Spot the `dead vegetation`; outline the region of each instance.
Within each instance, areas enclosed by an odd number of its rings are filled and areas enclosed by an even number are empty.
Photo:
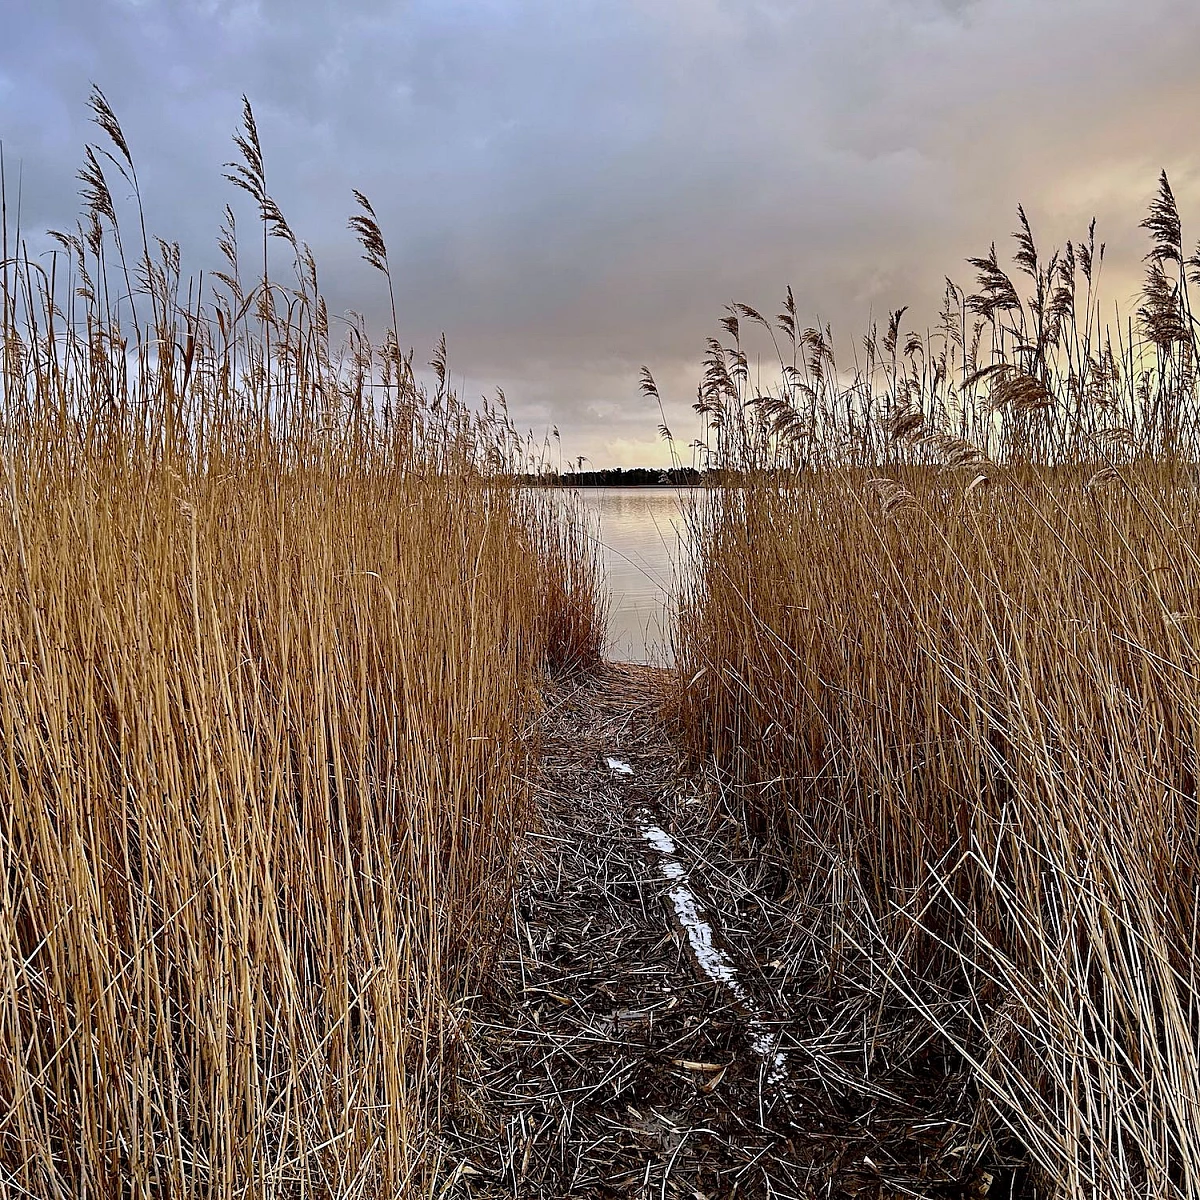
[[[1186,255],[1174,199],[1164,175],[1148,219],[1147,287],[1137,323],[1111,333],[1100,323],[1095,233],[1043,261],[1021,211],[1012,278],[993,251],[976,261],[978,292],[949,287],[941,327],[928,338],[904,334],[900,309],[881,338],[872,330],[852,368],[838,367],[828,330],[798,328],[792,297],[775,323],[738,304],[722,323],[731,343],[711,342],[697,406],[707,427],[702,449],[735,487],[712,490],[693,520],[694,575],[681,603],[673,709],[688,747],[726,776],[725,809],[778,860],[813,920],[809,956],[825,963],[833,986],[856,978],[881,1015],[906,1006],[926,1029],[912,1047],[939,1046],[964,1066],[974,1095],[973,1138],[1022,1146],[1048,1193],[1066,1196],[1200,1196],[1200,994],[1197,990],[1197,660],[1197,332],[1188,297],[1200,260]],[[776,382],[751,379],[750,328],[769,331],[780,363]]]
[[[814,943],[825,895],[789,889],[715,801],[716,780],[691,778],[658,717],[665,678],[649,669],[606,667],[598,676],[552,694],[545,719],[542,759],[533,794],[542,820],[531,834],[515,899],[513,924],[489,995],[470,1010],[476,1059],[467,1065],[469,1103],[451,1135],[447,1168],[464,1196],[970,1196],[992,1181],[992,1195],[1011,1195],[1014,1166],[973,1134],[967,1074],[924,1023],[903,1007],[879,1008],[877,989],[831,971],[826,947]],[[759,1013],[786,1055],[787,1077],[775,1081],[753,1044],[747,1014],[725,988],[696,968],[668,897],[674,885],[639,828],[646,812],[671,833],[693,890]],[[612,756],[633,768],[628,776],[607,765]]]
[[[501,410],[470,411],[452,391],[443,343],[424,387],[392,328],[378,347],[355,320],[345,343],[333,340],[312,257],[269,195],[254,118],[247,105],[232,179],[255,200],[263,256],[245,262],[230,209],[218,244],[223,266],[200,286],[181,281],[179,247],[147,239],[136,210],[123,221],[108,177],[137,192],[135,166],[115,117],[97,92],[92,107],[106,142],[86,153],[83,218],[50,258],[32,256],[5,203],[0,271],[0,756],[0,1193],[16,1196],[384,1196],[425,1193],[438,1168],[433,1137],[456,1084],[461,1044],[457,1007],[486,974],[509,912],[514,840],[528,819],[526,786],[543,670],[586,665],[599,646],[595,565],[553,510],[505,484],[525,452]],[[388,275],[386,248],[367,201],[354,225],[373,265]]]
[[[951,288],[934,336],[904,335],[902,309],[841,368],[828,329],[801,329],[791,294],[776,321],[736,305],[709,347],[697,406],[707,426],[700,452],[735,482],[697,516],[695,582],[681,604],[672,704],[679,747],[656,720],[662,680],[614,668],[552,688],[541,724],[543,673],[596,665],[602,610],[594,561],[553,510],[507,486],[537,459],[497,401],[474,411],[453,392],[444,341],[423,373],[400,346],[387,246],[370,201],[358,194],[351,228],[388,289],[393,326],[376,345],[358,317],[335,339],[312,257],[273,198],[248,104],[228,177],[255,205],[252,254],[227,209],[215,273],[189,286],[178,245],[151,239],[109,185],[140,195],[133,157],[101,94],[92,110],[106,141],[85,155],[82,220],[39,260],[1,202],[0,746],[6,761],[0,835],[0,1181],[13,1195],[349,1196],[425,1194],[536,1195],[1198,1196],[1196,876],[1196,325],[1187,296],[1200,255],[1188,257],[1165,176],[1145,226],[1153,238],[1136,338],[1100,326],[1095,232],[1043,262],[1021,212],[1014,283],[994,252],[975,261],[977,292]],[[698,974],[660,861],[638,828],[647,810],[670,836],[744,995]],[[781,366],[777,384],[752,386],[746,328],[769,331]],[[777,1037],[788,1075],[771,1081],[749,1018]]]

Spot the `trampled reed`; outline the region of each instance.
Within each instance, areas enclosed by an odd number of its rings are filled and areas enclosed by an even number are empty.
[[[968,1064],[978,1089],[980,1130],[1017,1136],[1054,1195],[1200,1196],[1200,1037],[1197,760],[1200,677],[1195,325],[1191,312],[1178,219],[1165,177],[1150,216],[1149,283],[1132,344],[1118,345],[1095,321],[1095,237],[1040,266],[1022,213],[1016,261],[1030,275],[1032,298],[1022,298],[992,254],[978,261],[980,292],[960,298],[960,315],[978,314],[976,329],[948,319],[935,339],[904,338],[898,313],[881,343],[871,334],[857,373],[836,368],[828,331],[799,332],[791,299],[775,325],[741,305],[723,323],[735,344],[711,343],[698,405],[709,427],[703,448],[733,486],[713,489],[695,519],[695,576],[682,598],[676,633],[678,715],[692,747],[740,780],[741,817],[791,864],[791,887],[823,914],[831,975],[853,976],[920,1010]],[[740,333],[747,322],[767,326],[782,350],[780,377],[768,389],[752,379]],[[1075,306],[1072,267],[1086,262],[1087,300]]]
[[[135,213],[123,226],[105,176],[117,172],[137,191],[135,166],[116,118],[98,92],[92,110],[108,142],[86,154],[83,219],[52,258],[34,259],[6,212],[0,296],[3,329],[0,517],[0,737],[5,761],[0,835],[0,1191],[41,1196],[391,1195],[422,1191],[436,1174],[438,1108],[454,1090],[461,1004],[482,982],[510,906],[513,845],[526,820],[526,782],[541,671],[598,653],[595,565],[554,509],[512,487],[524,451],[501,408],[473,412],[451,391],[444,344],[423,387],[393,328],[377,348],[355,318],[345,343],[333,341],[312,258],[270,197],[249,105],[231,177],[255,200],[263,258],[247,269],[228,209],[214,291],[182,282],[178,246],[149,240]],[[370,204],[361,196],[352,228],[390,287],[386,247]],[[292,275],[271,275],[279,250]]]

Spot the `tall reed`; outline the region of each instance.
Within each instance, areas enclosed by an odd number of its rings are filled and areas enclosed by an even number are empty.
[[[83,172],[85,216],[51,259],[35,260],[5,211],[0,287],[3,399],[0,409],[0,744],[5,762],[0,833],[0,1191],[39,1196],[391,1195],[424,1192],[436,1176],[439,1109],[454,1092],[462,1003],[483,982],[510,907],[514,839],[523,827],[540,676],[549,664],[584,661],[597,643],[594,572],[555,512],[511,487],[525,451],[500,406],[472,412],[451,390],[444,342],[423,387],[393,328],[376,348],[353,317],[345,343],[334,342],[313,259],[267,192],[261,145],[247,104],[231,176],[254,200],[263,256],[245,263],[229,208],[219,244],[224,266],[202,286],[182,281],[179,247],[146,237],[139,212],[122,224],[105,173],[119,172],[137,193],[135,166],[116,118],[98,91],[91,102],[107,146],[88,150]],[[360,195],[352,228],[391,290],[386,247],[370,203]],[[280,250],[292,277],[274,277]]]
[[[994,253],[978,261],[982,289],[963,308],[982,312],[989,357],[980,361],[977,337],[922,341],[888,330],[889,362],[879,373],[839,374],[815,330],[796,339],[810,349],[807,382],[786,363],[773,388],[753,388],[741,346],[712,348],[699,403],[725,479],[697,515],[694,581],[682,597],[676,636],[678,715],[694,753],[709,756],[741,783],[739,815],[790,864],[794,892],[822,913],[831,973],[853,976],[918,1009],[956,1048],[976,1079],[981,1127],[1015,1132],[1057,1195],[1200,1196],[1200,1001],[1197,948],[1200,826],[1196,788],[1200,698],[1196,598],[1200,583],[1195,476],[1196,365],[1186,279],[1177,226],[1159,228],[1170,192],[1164,176],[1149,222],[1154,239],[1139,341],[1108,357],[1109,336],[1052,298],[1069,252],[1040,268],[1023,213],[1016,254],[1035,282],[1034,305],[1004,291]],[[791,300],[773,332],[785,347],[795,326]],[[742,308],[724,326],[739,338],[738,320],[768,324]],[[1101,251],[1088,248],[1089,286]]]

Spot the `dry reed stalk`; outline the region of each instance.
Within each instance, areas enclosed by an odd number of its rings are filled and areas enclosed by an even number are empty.
[[[892,998],[916,1007],[974,1070],[981,1128],[1019,1139],[1053,1191],[1066,1196],[1200,1197],[1200,1039],[1197,746],[1200,688],[1195,597],[1200,586],[1195,478],[1197,367],[1184,261],[1174,204],[1164,177],[1147,226],[1154,237],[1139,343],[1118,346],[1095,318],[1095,235],[1042,263],[1022,211],[1015,261],[1033,285],[1026,300],[992,254],[976,261],[980,293],[952,292],[936,339],[903,338],[900,310],[851,377],[835,368],[827,331],[800,332],[792,299],[774,327],[783,335],[779,384],[751,395],[737,318],[722,322],[734,345],[711,344],[700,397],[720,481],[694,516],[695,575],[681,599],[676,635],[678,686],[674,707],[690,746],[741,781],[738,817],[790,859],[798,887],[827,890],[825,938],[832,973],[871,975]]]
[[[1200,1195],[1200,993],[1197,988],[1195,880],[1200,861],[1195,788],[1200,679],[1194,596],[1200,585],[1196,498],[1177,488],[1165,494],[1153,469],[1100,498],[1077,481],[1047,482],[1043,472],[1013,469],[981,496],[911,478],[919,511],[898,522],[846,477],[821,477],[788,490],[753,489],[712,499],[695,592],[682,613],[678,634],[680,710],[693,745],[747,781],[772,781],[746,793],[745,820],[783,845],[804,878],[830,868],[824,846],[832,844],[860,883],[862,911],[830,911],[830,940],[839,927],[905,999],[933,1012],[945,995],[957,999],[959,1018],[939,1026],[974,1063],[981,1094],[1066,1194]]]
[[[0,816],[0,1190],[30,1196],[348,1196],[424,1192],[435,1173],[438,1117],[455,1084],[462,1000],[484,982],[509,907],[514,834],[524,825],[531,724],[547,664],[584,661],[598,643],[595,568],[554,512],[510,486],[527,452],[500,411],[470,412],[449,389],[444,343],[434,360],[435,388],[422,388],[393,331],[374,349],[360,324],[344,346],[333,344],[313,262],[268,194],[254,117],[247,105],[235,181],[255,198],[264,233],[261,275],[246,281],[228,211],[217,292],[204,301],[180,281],[178,248],[162,243],[129,265],[102,164],[134,174],[117,121],[98,92],[92,104],[116,157],[88,153],[84,219],[45,274],[11,244],[4,213],[0,530],[0,744],[6,762]],[[132,281],[137,325],[117,321],[112,273]],[[366,201],[359,233],[383,270],[387,253]],[[276,243],[292,257],[295,278],[285,287],[269,275]]]

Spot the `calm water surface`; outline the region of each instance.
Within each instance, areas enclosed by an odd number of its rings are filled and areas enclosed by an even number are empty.
[[[608,657],[616,661],[665,664],[670,660],[665,631],[668,627],[668,607],[678,566],[683,556],[684,511],[702,489],[663,488],[582,488],[564,495],[584,512],[591,533],[598,538],[610,596]]]

